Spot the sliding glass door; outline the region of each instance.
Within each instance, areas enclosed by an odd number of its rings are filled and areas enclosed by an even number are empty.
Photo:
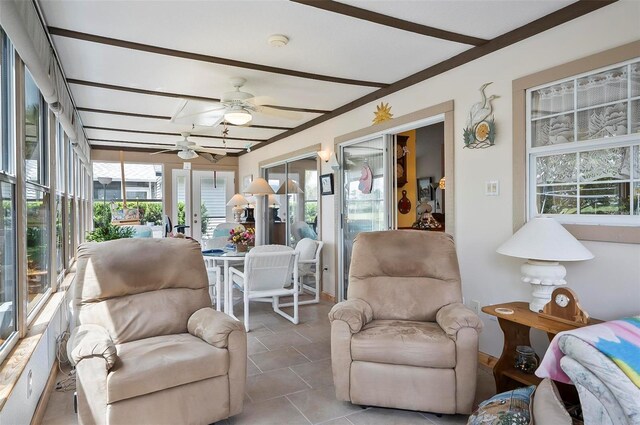
[[[394,180],[389,172],[391,163],[390,154],[393,141],[391,136],[384,135],[364,141],[341,146],[341,176],[342,188],[340,188],[341,204],[341,232],[340,281],[339,285],[341,300],[346,299],[349,271],[353,242],[358,233],[391,229],[393,225],[393,219],[390,206],[393,201],[393,193],[390,189]]]
[[[276,193],[269,196],[268,205],[268,219],[266,243],[286,245],[294,247],[303,238],[319,239],[319,207],[318,186],[319,180],[317,155],[313,153],[312,155],[268,167],[264,169],[265,178]]]

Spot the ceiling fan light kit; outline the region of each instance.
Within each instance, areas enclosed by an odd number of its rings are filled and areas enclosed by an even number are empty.
[[[232,106],[225,112],[224,117],[225,121],[231,124],[240,126],[244,125],[248,123],[252,120],[252,116],[250,112],[244,108],[240,106]]]
[[[189,150],[184,150],[178,151],[177,155],[182,159],[185,160],[193,159],[198,157],[198,155],[195,151],[188,149]]]

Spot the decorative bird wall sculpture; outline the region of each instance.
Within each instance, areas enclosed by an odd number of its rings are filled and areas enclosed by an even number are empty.
[[[495,141],[495,123],[493,113],[492,101],[500,96],[494,95],[486,96],[485,89],[492,83],[490,82],[482,85],[479,90],[480,91],[482,100],[471,107],[467,120],[463,135],[464,139],[465,147],[472,148],[486,148],[494,145]]]

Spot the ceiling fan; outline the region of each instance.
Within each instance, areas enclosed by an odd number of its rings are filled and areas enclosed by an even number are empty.
[[[177,141],[174,147],[156,152],[150,154],[154,155],[167,152],[177,151],[177,154],[181,159],[186,160],[197,158],[199,156],[213,163],[218,162],[221,158],[227,154],[226,149],[205,148],[198,145],[194,142],[188,140],[190,133],[182,131],[181,136],[185,139]]]
[[[257,97],[250,93],[240,90],[247,81],[243,78],[232,78],[231,82],[235,90],[224,93],[219,102],[189,99],[183,99],[178,108],[171,118],[171,122],[196,126],[208,126],[215,127],[223,121],[238,126],[249,125],[255,112],[276,117],[294,120],[301,119],[299,113],[279,109],[264,105],[270,103],[270,98],[263,96]]]

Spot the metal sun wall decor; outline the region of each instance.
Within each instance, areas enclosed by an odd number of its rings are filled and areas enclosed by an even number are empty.
[[[496,95],[486,96],[485,91],[486,87],[493,83],[489,82],[482,85],[479,90],[481,93],[482,100],[471,107],[465,128],[463,133],[464,143],[466,148],[475,149],[480,149],[487,148],[494,145],[496,131],[494,118],[492,114],[493,110],[491,102],[500,97]]]
[[[391,112],[391,108],[388,103],[381,102],[381,104],[376,106],[376,110],[374,113],[373,125],[378,124],[390,119],[394,116]]]

